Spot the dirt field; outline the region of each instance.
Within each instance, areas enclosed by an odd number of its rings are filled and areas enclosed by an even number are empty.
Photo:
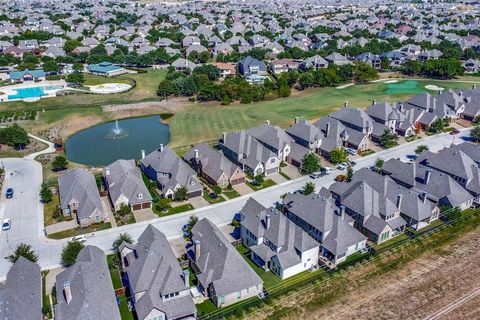
[[[371,272],[377,272],[385,262],[368,265],[350,273],[342,280],[333,287],[324,290],[338,290],[341,298],[333,300],[318,307],[311,303],[315,299],[326,299],[317,297],[317,292],[300,294],[283,305],[291,308],[288,312],[270,314],[269,319],[423,319],[427,320],[440,319],[480,319],[480,269],[478,265],[480,261],[480,229],[477,229],[444,248],[424,255],[381,275],[370,278]],[[268,317],[256,315],[260,320]]]

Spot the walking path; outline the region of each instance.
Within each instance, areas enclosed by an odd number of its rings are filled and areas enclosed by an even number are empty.
[[[38,156],[45,154],[53,153],[56,151],[53,143],[49,141],[39,137],[32,134],[28,134],[29,137],[37,140],[47,145],[47,148],[46,148],[42,150],[28,155],[23,158],[33,160]]]

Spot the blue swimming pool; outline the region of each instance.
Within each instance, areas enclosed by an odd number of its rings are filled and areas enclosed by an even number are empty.
[[[16,94],[12,95],[8,95],[8,100],[21,99],[35,98],[42,97],[46,95],[42,87],[32,87],[30,88],[21,88],[15,89],[16,93]]]
[[[42,86],[26,88],[21,88],[15,89],[16,93],[12,95],[8,95],[8,100],[22,99],[37,98],[43,97],[48,95],[44,91],[49,91],[63,89],[63,86],[59,85],[54,85],[50,86]]]

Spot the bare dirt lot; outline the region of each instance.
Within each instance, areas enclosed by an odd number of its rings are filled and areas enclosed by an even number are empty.
[[[254,316],[260,319],[415,319],[480,319],[480,269],[478,265],[480,261],[480,229],[477,228],[446,247],[422,255],[402,265],[390,266],[391,270],[379,273],[390,257],[385,258],[377,263],[371,263],[347,274],[345,277],[340,277],[334,286],[327,285],[317,291],[298,294],[289,301],[283,304],[284,311],[274,313]],[[331,302],[323,295],[318,292],[330,290]]]

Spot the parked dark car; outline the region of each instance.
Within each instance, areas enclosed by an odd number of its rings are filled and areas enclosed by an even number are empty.
[[[8,188],[6,191],[6,198],[9,199],[13,198],[13,195],[14,193],[12,188]]]

